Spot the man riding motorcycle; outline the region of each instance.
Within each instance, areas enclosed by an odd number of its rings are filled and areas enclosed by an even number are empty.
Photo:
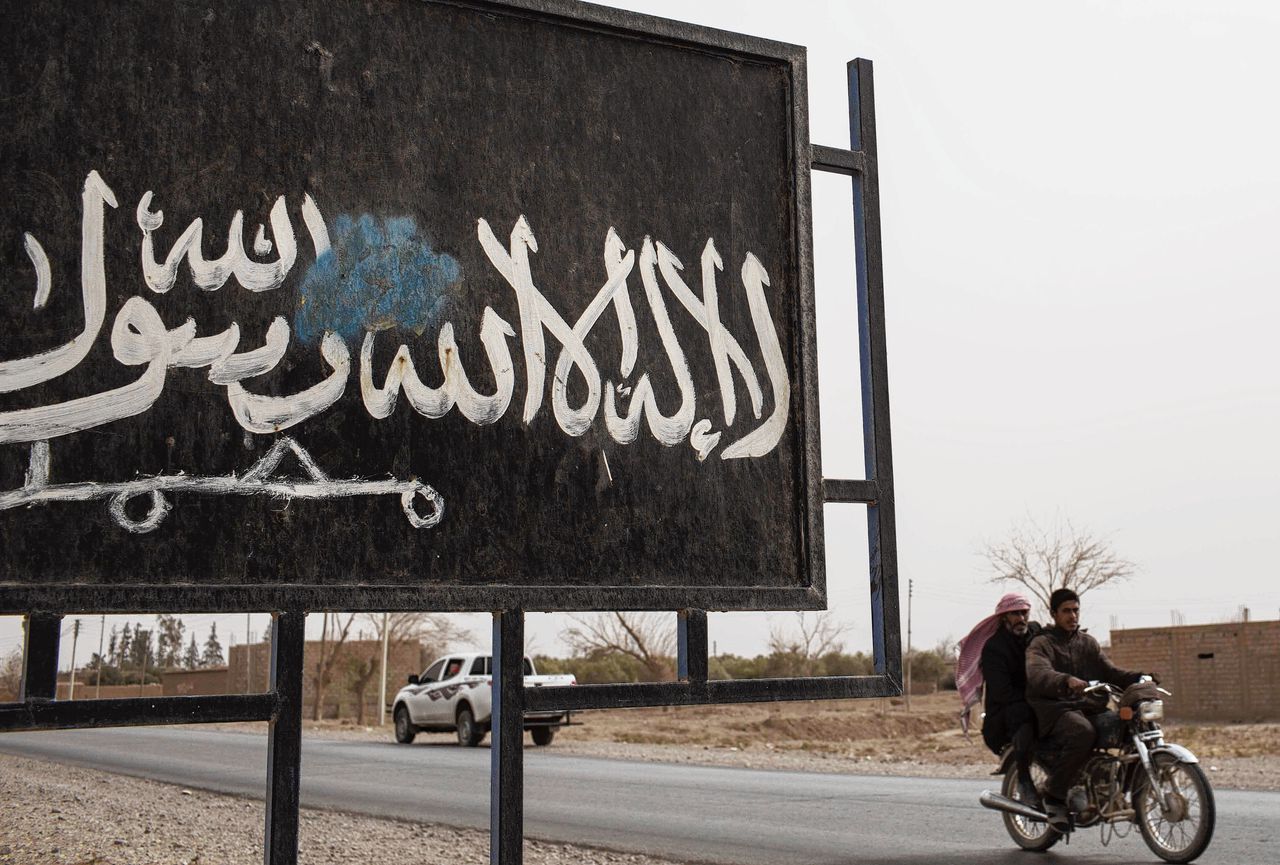
[[[1092,702],[1083,697],[1090,679],[1125,687],[1138,681],[1143,674],[1119,669],[1110,662],[1094,638],[1079,628],[1080,606],[1078,594],[1063,587],[1052,593],[1049,607],[1054,624],[1031,641],[1026,657],[1027,696],[1029,704],[1035,712],[1043,741],[1058,757],[1052,761],[1045,785],[1045,809],[1051,826],[1063,833],[1071,827],[1066,798],[1080,770],[1087,761],[1096,738],[1096,730],[1088,715],[1097,713]]]

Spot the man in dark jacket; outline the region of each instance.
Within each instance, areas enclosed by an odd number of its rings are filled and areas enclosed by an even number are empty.
[[[1012,743],[1018,772],[1019,796],[1022,801],[1037,809],[1042,806],[1030,774],[1030,768],[1036,736],[1035,717],[1026,699],[1026,650],[1031,639],[1040,629],[1038,624],[1029,622],[1029,604],[1023,608],[1001,614],[1000,627],[987,641],[982,650],[980,666],[985,686],[984,714],[982,732],[983,740],[994,753],[1000,754],[1005,745]]]
[[[1110,662],[1094,638],[1079,628],[1080,605],[1077,593],[1063,587],[1050,596],[1050,610],[1054,624],[1031,642],[1026,657],[1027,694],[1029,703],[1036,715],[1041,735],[1049,738],[1053,748],[1059,754],[1045,783],[1045,802],[1051,825],[1062,831],[1070,827],[1065,798],[1090,754],[1096,735],[1094,726],[1083,710],[1092,706],[1083,696],[1089,680],[1104,681],[1122,688],[1135,683],[1143,674],[1119,669]]]

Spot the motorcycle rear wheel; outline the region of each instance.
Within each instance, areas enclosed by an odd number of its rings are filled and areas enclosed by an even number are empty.
[[[1152,756],[1153,770],[1165,791],[1172,791],[1171,809],[1166,812],[1152,790],[1149,781],[1143,778],[1133,800],[1141,833],[1148,847],[1160,858],[1171,863],[1189,863],[1201,855],[1208,847],[1214,830],[1216,814],[1213,792],[1206,776],[1198,764],[1182,762],[1169,753],[1158,753]]]
[[[1002,816],[1006,830],[1015,843],[1025,850],[1040,852],[1047,850],[1056,844],[1063,836],[1044,822],[1034,821],[1005,811]],[[1001,793],[1007,798],[1021,801],[1018,785],[1018,774],[1016,764],[1011,764],[1004,776]],[[1046,775],[1044,769],[1037,763],[1032,762],[1031,776],[1038,790],[1042,791]]]

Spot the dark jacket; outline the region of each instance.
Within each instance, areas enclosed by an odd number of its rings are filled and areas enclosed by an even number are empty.
[[[1026,678],[1028,702],[1036,714],[1041,735],[1050,733],[1058,719],[1068,711],[1096,707],[1096,702],[1074,697],[1068,686],[1068,679],[1073,676],[1086,681],[1095,680],[1104,681],[1123,688],[1136,682],[1142,673],[1122,670],[1114,666],[1103,652],[1096,639],[1079,629],[1069,634],[1056,627],[1049,627],[1032,641],[1026,655]]]
[[[1028,644],[1039,628],[1038,624],[1030,623],[1027,635],[1019,638],[1003,626],[985,643],[980,659],[980,667],[985,685],[984,715],[982,733],[984,741],[993,752],[999,754],[1021,725],[1033,721],[1033,713],[1026,700],[1026,652]]]

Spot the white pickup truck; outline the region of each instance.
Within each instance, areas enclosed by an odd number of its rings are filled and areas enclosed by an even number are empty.
[[[406,686],[397,693],[393,702],[394,729],[396,742],[409,745],[419,731],[436,732],[455,731],[460,744],[473,747],[478,745],[489,731],[492,708],[492,661],[489,655],[474,653],[454,653],[435,660],[421,675],[410,675]],[[552,742],[557,729],[571,723],[570,713],[525,714],[524,727],[530,731],[535,745],[546,746]],[[524,657],[525,686],[572,685],[577,681],[573,675],[537,675],[531,659]]]

